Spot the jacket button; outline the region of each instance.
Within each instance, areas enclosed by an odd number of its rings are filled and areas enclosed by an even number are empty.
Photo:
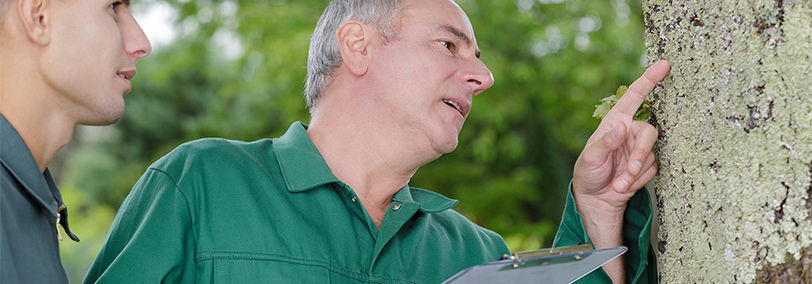
[[[397,204],[393,206],[392,209],[394,211],[399,210],[401,208],[401,204]]]

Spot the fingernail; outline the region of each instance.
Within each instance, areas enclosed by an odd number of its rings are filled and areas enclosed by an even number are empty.
[[[664,64],[669,66],[670,69],[670,64],[667,60],[663,59],[662,59],[655,64],[656,65],[660,65]]]
[[[638,161],[633,161],[631,167],[632,172],[636,174],[637,173],[639,172],[642,167],[642,163]]]
[[[628,182],[624,179],[622,178],[617,180],[615,184],[615,188],[620,189],[621,189],[622,192],[625,192],[628,186]]]

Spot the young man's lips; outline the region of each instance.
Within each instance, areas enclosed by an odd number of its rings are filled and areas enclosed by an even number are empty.
[[[115,75],[122,79],[122,83],[125,85],[126,89],[125,93],[130,91],[132,87],[130,80],[135,76],[136,72],[134,69],[130,69],[132,70],[120,71]]]
[[[136,74],[136,70],[129,70],[125,71],[121,71],[117,73],[117,75],[127,80],[131,80]]]

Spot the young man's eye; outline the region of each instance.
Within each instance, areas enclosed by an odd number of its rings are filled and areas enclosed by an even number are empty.
[[[123,4],[124,3],[120,1],[116,1],[112,3],[109,5],[109,9],[110,8],[114,10],[118,7],[118,6]]]

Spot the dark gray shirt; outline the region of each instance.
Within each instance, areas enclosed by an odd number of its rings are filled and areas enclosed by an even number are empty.
[[[58,189],[49,171],[41,172],[28,148],[14,127],[0,114],[0,283],[6,284],[23,283],[68,283],[67,276],[60,262],[56,223],[58,218],[68,237],[78,242],[77,237],[70,232],[67,221],[67,212]]]

